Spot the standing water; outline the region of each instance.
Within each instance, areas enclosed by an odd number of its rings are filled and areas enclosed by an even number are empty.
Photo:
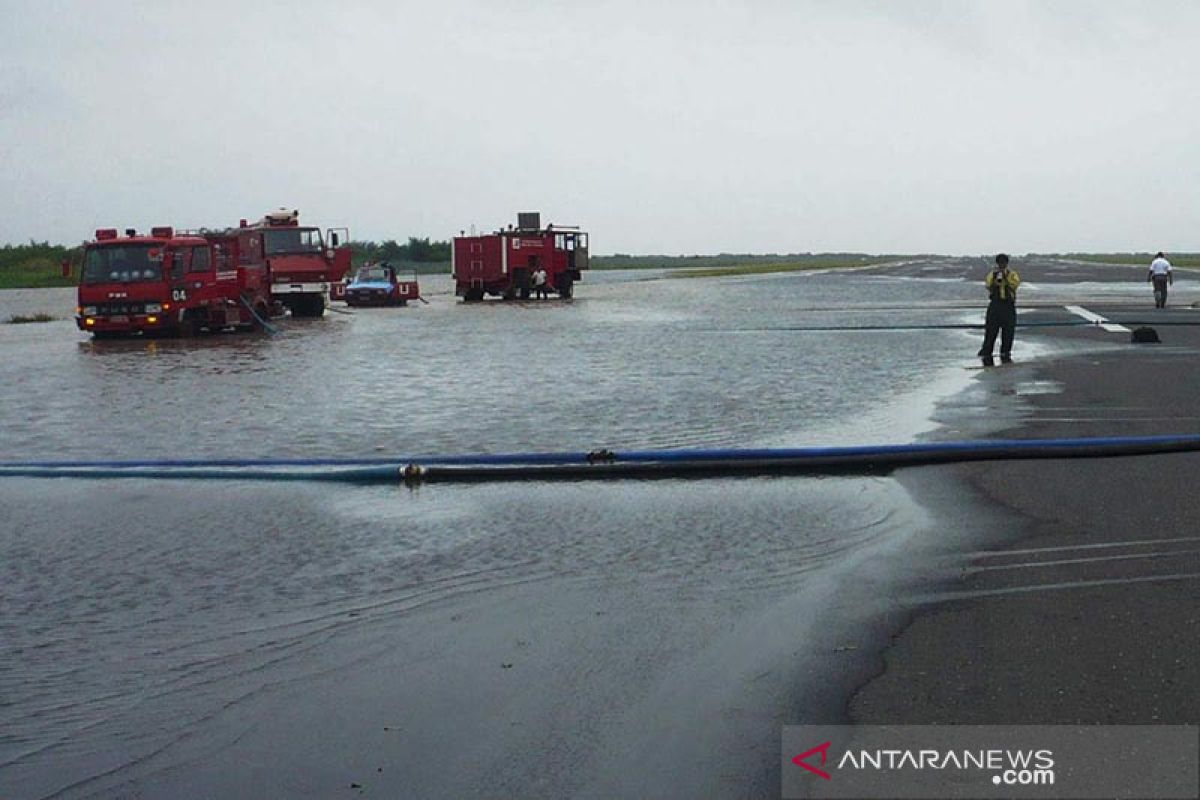
[[[0,479],[0,797],[189,796],[330,796],[365,774],[388,796],[650,793],[661,770],[646,754],[670,756],[690,777],[671,785],[721,794],[720,774],[745,787],[761,783],[782,723],[806,720],[798,700],[834,679],[815,668],[817,642],[855,640],[857,622],[884,603],[898,553],[926,520],[894,480],[876,477],[430,486],[417,489],[207,481]],[[409,456],[501,452],[906,442],[923,430],[935,399],[962,386],[973,342],[957,331],[800,332],[787,327],[961,322],[965,313],[935,306],[977,300],[977,287],[870,271],[671,280],[656,273],[601,273],[578,287],[576,300],[463,306],[442,278],[422,278],[431,304],[282,321],[280,334],[95,342],[73,329],[70,291],[0,292],[0,320],[36,305],[64,321],[0,327],[0,459],[103,459]]]

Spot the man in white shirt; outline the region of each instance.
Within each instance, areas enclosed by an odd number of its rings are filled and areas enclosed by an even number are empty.
[[[1173,284],[1172,266],[1162,252],[1158,252],[1151,264],[1149,270],[1147,280],[1153,283],[1156,308],[1165,308],[1168,289],[1168,285]]]
[[[547,296],[547,274],[543,268],[539,266],[532,275],[536,296],[540,299],[545,299]]]

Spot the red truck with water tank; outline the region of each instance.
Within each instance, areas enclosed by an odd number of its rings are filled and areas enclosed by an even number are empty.
[[[226,232],[239,238],[246,263],[265,263],[270,272],[272,297],[298,317],[318,317],[322,315],[329,301],[344,299],[345,277],[351,266],[348,228],[330,228],[323,240],[320,228],[300,225],[298,211],[282,209],[265,215],[259,222],[249,223],[243,219],[238,228]]]
[[[469,302],[480,301],[487,295],[511,299],[527,299],[534,290],[534,277],[539,270],[545,272],[547,288],[564,298],[572,297],[574,285],[588,267],[588,234],[573,226],[548,225],[542,229],[538,212],[527,212],[518,214],[518,225],[481,235],[461,235],[453,239],[451,255],[457,295]]]
[[[236,328],[250,328],[271,314],[272,304],[266,263],[243,258],[238,237],[219,232],[184,232],[165,227],[153,227],[149,235],[139,235],[135,229],[126,229],[121,236],[116,229],[97,229],[94,240],[85,244],[76,308],[77,327],[99,338],[123,335],[177,335]]]

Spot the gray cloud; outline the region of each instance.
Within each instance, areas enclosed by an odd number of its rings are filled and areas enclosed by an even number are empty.
[[[219,225],[281,205],[297,207],[313,222],[350,225],[355,236],[449,235],[473,224],[485,228],[508,222],[519,209],[541,209],[548,220],[586,225],[599,252],[670,252],[839,250],[972,252],[1077,249],[1200,249],[1194,230],[1200,182],[1196,157],[1200,15],[1194,3],[1109,3],[493,2],[441,3],[0,3],[0,135],[5,147],[0,169],[0,240],[79,240],[97,226]]]

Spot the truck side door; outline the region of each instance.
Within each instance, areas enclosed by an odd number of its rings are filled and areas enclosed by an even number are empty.
[[[168,275],[168,281],[171,292],[170,301],[174,303],[184,303],[188,297],[187,273],[190,261],[190,247],[173,247],[166,248],[164,266]]]
[[[215,285],[215,265],[210,244],[192,246],[188,274],[188,281],[191,291],[199,293],[203,297],[210,295]]]
[[[568,260],[569,268],[576,271],[588,269],[588,237],[587,233],[578,233],[568,234],[567,239]]]

